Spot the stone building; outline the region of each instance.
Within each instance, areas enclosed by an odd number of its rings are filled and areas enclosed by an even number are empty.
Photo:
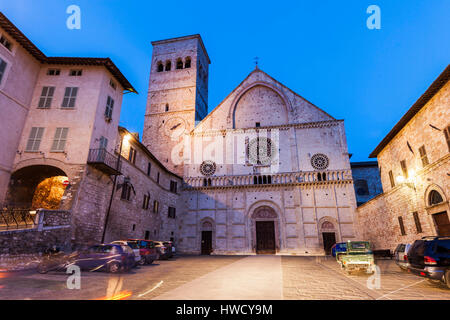
[[[450,66],[447,67],[385,137],[369,156],[377,157],[381,174],[381,179],[384,193],[358,207],[357,213],[359,226],[364,238],[373,241],[375,246],[380,249],[394,249],[398,243],[410,243],[424,236],[441,235],[450,235],[449,208],[450,182]]]
[[[178,217],[179,231],[178,249],[184,252],[210,254],[252,254],[256,253],[323,254],[337,241],[345,241],[355,238],[354,217],[356,203],[343,121],[334,118],[257,68],[212,111],[206,116],[209,59],[200,35],[189,36],[154,42],[147,109],[143,141],[156,156],[172,170],[183,173],[184,184],[182,193],[183,211]],[[148,137],[158,137],[159,144],[148,144]]]
[[[377,161],[365,161],[363,162],[351,162],[352,175],[354,183],[356,196],[357,206],[361,205],[383,192],[382,187],[380,175]]]
[[[109,58],[47,57],[0,12],[0,132],[6,140],[0,151],[0,200],[6,207],[15,208],[20,207],[34,209],[40,208],[71,211],[71,238],[75,243],[102,241],[106,217],[108,217],[106,240],[131,237],[154,237],[167,240],[175,236],[176,226],[174,220],[178,203],[181,178],[168,171],[147,149],[137,138],[118,126],[124,92],[137,92]],[[150,201],[156,201],[155,213],[151,210]],[[121,196],[124,188],[129,191],[125,198]],[[111,199],[114,184],[117,189]]]

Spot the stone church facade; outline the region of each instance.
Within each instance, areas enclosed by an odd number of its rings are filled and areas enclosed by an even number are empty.
[[[355,239],[356,235],[354,215],[356,202],[343,120],[335,119],[258,68],[252,72],[207,116],[208,74],[209,58],[200,36],[194,35],[185,37],[153,42],[153,53],[143,143],[171,170],[184,177],[182,196],[184,209],[178,216],[179,233],[177,239],[178,250],[188,253],[237,254],[272,253],[308,255],[325,253],[336,242]]]

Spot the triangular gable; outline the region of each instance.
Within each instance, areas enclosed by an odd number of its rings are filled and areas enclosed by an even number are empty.
[[[336,120],[336,119],[284,85],[260,69],[256,67],[226,98],[205,117],[202,121],[198,123],[193,131],[196,132],[208,130],[216,130],[233,129],[233,124],[232,119],[233,109],[240,95],[242,95],[252,87],[258,85],[266,86],[274,90],[284,98],[288,107],[290,114],[289,124]]]

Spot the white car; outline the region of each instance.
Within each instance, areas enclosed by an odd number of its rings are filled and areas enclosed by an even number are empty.
[[[111,244],[115,244],[126,245],[130,247],[133,251],[135,258],[136,265],[137,263],[138,265],[142,258],[143,259],[141,255],[140,254],[140,250],[136,243],[126,241],[118,240],[120,241],[115,241],[111,242]]]
[[[401,269],[405,271],[408,269],[409,263],[407,257],[408,252],[411,248],[411,244],[399,244],[396,248],[394,252],[394,258],[395,262],[399,267]]]

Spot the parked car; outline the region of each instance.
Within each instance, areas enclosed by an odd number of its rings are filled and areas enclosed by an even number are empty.
[[[375,273],[375,267],[374,258],[370,242],[366,241],[348,241],[346,245],[346,252],[337,255],[337,261],[341,266],[344,271],[349,274],[355,271],[364,271],[367,273]]]
[[[171,253],[169,251],[168,247],[165,246],[162,241],[158,241],[152,240],[159,254],[159,258],[160,260],[164,260],[169,259]]]
[[[140,249],[137,243],[132,241],[120,240],[115,241],[111,242],[111,244],[116,244],[128,246],[133,250],[135,259],[135,265],[140,264],[142,264],[141,260],[144,259],[141,257],[140,250]]]
[[[410,248],[411,248],[411,244],[405,244],[401,243],[403,244],[398,244],[398,245],[394,251],[394,258],[395,262],[400,269],[406,272],[409,266],[407,255]]]
[[[46,273],[50,271],[63,271],[70,265],[75,265],[79,266],[81,270],[97,271],[98,270],[105,270],[112,273],[116,273],[120,271],[127,271],[133,267],[134,263],[134,254],[131,248],[127,246],[115,244],[100,244],[89,247],[85,250],[67,255],[59,253],[55,259],[44,259],[38,267],[38,271],[41,273]]]
[[[140,256],[143,258],[139,261],[141,265],[145,264],[149,264],[153,263],[153,261],[158,259],[159,257],[158,250],[157,250],[153,241],[142,239],[128,239],[127,242],[130,243],[130,242],[135,243],[138,247],[140,251]]]
[[[340,242],[342,243],[337,243],[332,246],[332,256],[335,257],[339,254],[341,253],[345,253],[346,251],[346,243],[344,242]]]
[[[408,271],[416,275],[427,278],[432,282],[438,282],[440,281],[444,283],[450,288],[450,237],[437,237],[434,236],[430,237],[424,237],[420,240],[416,240],[411,247],[407,255],[408,261],[409,262]]]
[[[174,244],[173,246],[173,242],[169,241],[165,241],[164,240],[163,245],[166,246],[168,251],[169,251],[168,256],[170,258],[174,255],[175,249]]]

